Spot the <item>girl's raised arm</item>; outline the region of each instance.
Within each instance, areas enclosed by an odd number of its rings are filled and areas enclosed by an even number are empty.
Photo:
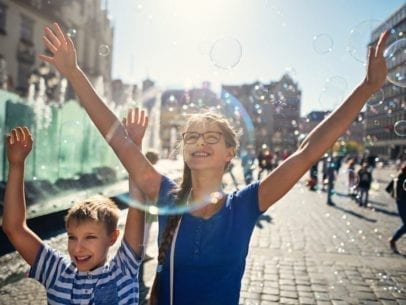
[[[273,171],[260,183],[259,192],[259,207],[261,211],[264,211],[288,192],[291,188],[303,175],[335,142],[348,128],[371,95],[381,87],[386,79],[387,71],[386,63],[383,54],[386,41],[390,32],[386,31],[381,34],[376,47],[370,47],[369,51],[367,72],[365,78],[334,112],[333,112],[313,129],[309,135],[303,141],[298,150]]]
[[[54,23],[52,29],[46,26],[43,40],[45,45],[52,54],[52,56],[40,55],[40,59],[48,62],[55,66],[58,71],[68,79],[79,98],[81,104],[85,109],[91,119],[112,148],[128,172],[132,180],[143,192],[147,197],[151,199],[157,196],[159,188],[161,175],[149,163],[136,145],[129,138],[125,130],[120,121],[97,94],[92,85],[77,63],[76,49],[70,37],[65,34],[57,23]]]

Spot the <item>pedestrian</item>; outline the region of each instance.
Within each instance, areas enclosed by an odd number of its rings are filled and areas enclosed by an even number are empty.
[[[273,155],[271,150],[266,146],[264,146],[258,155],[258,164],[259,168],[258,175],[258,180],[260,180],[265,171],[267,175],[271,170],[272,172],[273,159]]]
[[[312,165],[309,171],[309,178],[306,185],[310,188],[308,189],[312,191],[317,191],[318,179],[318,163],[319,163],[318,161]]]
[[[148,200],[155,203],[157,207],[170,205],[185,204],[195,208],[184,214],[159,216],[159,241],[158,264],[156,275],[151,291],[150,304],[173,304],[180,305],[221,304],[238,305],[242,278],[251,235],[258,219],[267,209],[285,195],[302,176],[347,129],[371,95],[381,87],[386,78],[387,70],[383,53],[388,32],[382,34],[376,47],[370,49],[367,71],[365,78],[339,107],[309,133],[297,150],[264,178],[229,194],[222,191],[222,179],[228,164],[233,158],[238,147],[238,143],[235,131],[224,117],[210,112],[191,115],[184,126],[181,143],[184,163],[183,177],[179,186],[171,179],[160,174],[145,158],[137,146],[126,135],[125,128],[95,92],[92,86],[77,64],[75,48],[71,39],[62,31],[58,25],[54,24],[53,29],[46,28],[44,41],[52,56],[41,55],[41,59],[51,63],[68,79],[90,117],[111,146],[127,170],[131,178]],[[202,202],[206,204],[195,207],[194,204]]]
[[[138,272],[141,261],[144,213],[133,208],[129,208],[123,237],[120,248],[112,259],[108,261],[107,256],[109,248],[115,243],[119,236],[119,231],[117,227],[120,211],[116,205],[108,198],[99,196],[76,202],[69,210],[65,218],[65,222],[68,238],[68,251],[70,258],[47,245],[27,226],[25,213],[26,205],[24,194],[24,179],[25,161],[31,150],[33,141],[29,130],[26,126],[13,128],[6,141],[9,172],[5,195],[2,227],[9,240],[22,257],[31,266],[29,277],[34,278],[46,287],[48,304],[138,304],[139,296]]]
[[[333,158],[332,158],[330,154],[327,158],[327,165],[326,172],[327,178],[326,176],[327,182],[327,205],[334,206],[335,204],[332,200],[332,196],[335,192],[334,191],[334,185],[336,177],[336,166]]]
[[[359,206],[363,207],[367,207],[369,195],[369,191],[371,186],[372,180],[372,173],[371,175],[369,164],[366,162],[364,162],[361,167],[358,171],[357,173],[358,179],[358,183],[357,187],[358,191],[358,198]]]
[[[242,153],[241,160],[241,165],[243,169],[244,178],[246,186],[247,185],[249,184],[253,181],[254,177],[254,171],[256,167],[255,162],[256,157],[255,154],[255,150],[253,146],[254,145],[248,145],[246,149],[248,149]]]
[[[399,214],[402,224],[397,230],[389,241],[390,248],[392,249],[394,253],[399,253],[397,248],[396,243],[406,232],[406,162],[402,162],[404,163],[400,166],[400,170],[398,174],[389,184],[386,189],[396,201],[397,206]]]
[[[354,198],[356,196],[357,192],[357,174],[355,171],[355,165],[356,163],[354,159],[351,159],[348,164],[347,170],[348,180],[348,195],[352,198]]]

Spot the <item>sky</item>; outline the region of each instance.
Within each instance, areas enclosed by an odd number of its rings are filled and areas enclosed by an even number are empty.
[[[107,6],[114,27],[113,66],[113,78],[121,78],[124,82],[141,84],[142,80],[150,77],[160,89],[200,87],[203,81],[210,81],[213,91],[218,92],[221,84],[236,85],[258,81],[266,84],[280,79],[285,73],[289,73],[302,91],[302,116],[314,110],[329,110],[345,97],[365,76],[366,45],[371,29],[383,22],[403,5],[405,1],[393,0],[202,0],[109,0]]]

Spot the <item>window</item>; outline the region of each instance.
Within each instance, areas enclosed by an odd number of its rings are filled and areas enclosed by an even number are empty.
[[[6,12],[7,6],[1,3],[0,4],[0,34],[5,34],[6,32]]]
[[[33,39],[34,23],[34,21],[24,16],[22,16],[21,22],[20,35],[20,39],[24,41],[25,42],[32,43]]]
[[[24,91],[25,90],[28,88],[28,79],[32,68],[31,64],[19,61],[18,63],[18,67],[17,86],[19,89]]]

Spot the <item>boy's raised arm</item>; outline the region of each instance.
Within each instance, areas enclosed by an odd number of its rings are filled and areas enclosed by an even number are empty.
[[[65,76],[70,82],[75,92],[79,97],[81,103],[96,126],[111,146],[135,183],[150,197],[154,197],[157,195],[160,181],[160,174],[150,165],[134,143],[128,139],[124,128],[121,123],[115,115],[105,104],[95,91],[87,77],[77,64],[77,59],[75,47],[71,39],[61,29],[58,24],[54,23],[52,29],[46,26],[43,40],[45,45],[52,54],[52,56],[40,55],[40,59],[48,62],[55,66],[61,74]]]
[[[38,252],[42,244],[42,240],[33,232],[27,227],[26,220],[26,205],[24,191],[24,178],[25,160],[32,148],[32,140],[31,135],[27,127],[17,127],[12,130],[6,141],[7,149],[7,155],[9,163],[9,173],[6,188],[4,202],[3,221],[2,226],[4,231],[8,238],[15,248],[29,265],[33,265]]]
[[[132,206],[130,201],[126,222],[124,234],[125,239],[139,256],[143,255],[144,245],[144,238],[145,216],[144,212]],[[148,117],[144,111],[137,108],[128,110],[127,117],[123,119],[123,124],[128,135],[134,144],[138,147],[139,151],[142,151],[142,140],[145,134],[145,131],[148,125]],[[144,195],[130,177],[129,182],[129,191],[131,200],[141,204],[145,202],[146,199]]]

